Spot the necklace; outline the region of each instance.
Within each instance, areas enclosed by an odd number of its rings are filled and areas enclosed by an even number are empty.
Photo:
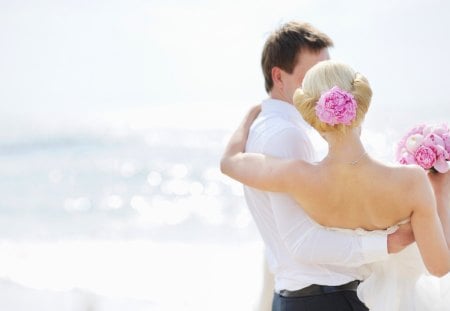
[[[355,166],[354,165],[358,164],[361,159],[366,155],[367,155],[367,151],[365,151],[359,158],[353,161],[347,163],[347,164],[351,165]]]
[[[350,162],[344,162],[343,164],[351,165],[354,166],[360,162],[363,158],[363,157],[367,155],[367,151],[365,151],[365,152],[361,154],[358,158]],[[328,156],[329,159],[332,159],[332,157]]]

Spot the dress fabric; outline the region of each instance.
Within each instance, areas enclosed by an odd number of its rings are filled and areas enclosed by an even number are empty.
[[[430,275],[427,271],[423,263],[417,244],[413,243],[402,251],[396,254],[392,254],[385,260],[365,265],[363,268],[366,274],[364,281],[359,285],[357,293],[359,297],[371,311],[450,311],[450,273],[440,279]],[[379,230],[378,232],[385,235],[394,232],[398,229],[398,225],[384,230]],[[357,233],[362,235],[370,233],[362,229],[355,229]],[[331,228],[332,230],[345,231],[350,229]]]

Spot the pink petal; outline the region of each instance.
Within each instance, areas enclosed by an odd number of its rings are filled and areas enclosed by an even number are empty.
[[[447,162],[441,158],[439,158],[436,162],[434,166],[435,169],[440,173],[445,173],[449,170],[449,166]]]

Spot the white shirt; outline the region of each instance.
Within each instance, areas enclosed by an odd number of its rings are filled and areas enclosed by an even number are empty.
[[[296,202],[289,196],[285,194],[265,192],[245,186],[244,190],[247,203],[266,246],[266,251],[269,267],[275,276],[275,291],[300,289],[312,284],[331,285],[340,285],[356,279],[362,280],[367,272],[362,268],[364,264],[388,258],[387,247],[387,236],[378,234],[370,235],[360,235],[353,233],[332,230],[321,226],[312,220]],[[309,127],[294,106],[282,101],[267,98],[262,104],[262,111],[251,127],[246,150],[284,158],[299,158],[312,162],[314,158],[314,152],[310,141],[306,134]]]

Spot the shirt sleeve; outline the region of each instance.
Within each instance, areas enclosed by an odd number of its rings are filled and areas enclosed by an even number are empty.
[[[346,266],[358,266],[387,258],[387,235],[378,232],[359,234],[355,231],[339,231],[321,226],[312,220],[301,207],[288,195],[277,193],[272,193],[269,195],[276,223],[284,244],[298,261],[319,264],[328,264]],[[299,158],[309,161],[313,160],[313,148],[305,133],[294,127],[287,127],[266,141],[263,153],[284,158]]]

